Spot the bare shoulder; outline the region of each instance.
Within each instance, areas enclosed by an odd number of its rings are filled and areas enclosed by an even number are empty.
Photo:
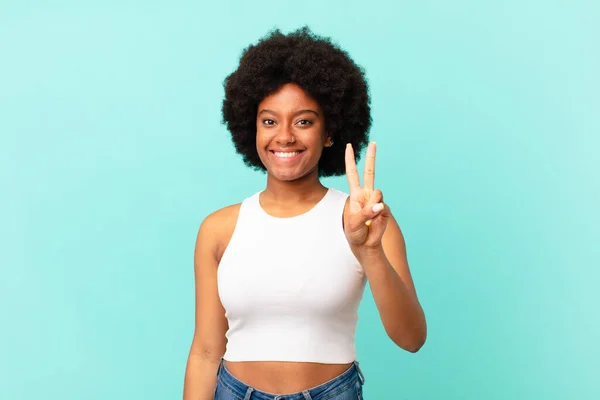
[[[196,247],[201,246],[202,243],[210,243],[215,259],[219,261],[233,234],[241,206],[241,202],[217,210],[206,216],[199,229]]]
[[[235,225],[239,212],[241,205],[241,203],[230,205],[215,211],[208,215],[204,220],[202,224],[203,226],[211,228],[211,230],[230,225]]]

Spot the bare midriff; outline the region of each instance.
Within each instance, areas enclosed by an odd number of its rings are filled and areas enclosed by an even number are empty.
[[[344,364],[330,364],[287,362],[253,362],[225,362],[224,365],[229,373],[237,379],[247,385],[252,387],[257,390],[273,394],[290,394],[300,392],[307,389],[313,388],[332,380],[346,371],[351,367],[352,363]]]

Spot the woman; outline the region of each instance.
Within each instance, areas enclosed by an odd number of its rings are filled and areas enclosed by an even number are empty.
[[[368,144],[362,187],[354,159],[368,143],[367,134],[371,124],[368,90],[363,71],[338,46],[304,28],[287,35],[274,31],[243,52],[238,69],[226,78],[223,116],[236,148],[248,166],[267,171],[266,190],[210,214],[200,226],[195,253],[196,303],[196,328],[186,369],[184,400],[233,399],[306,399],[321,400],[361,399],[364,379],[356,360],[354,336],[357,322],[357,310],[368,280],[386,332],[394,343],[410,352],[416,352],[426,341],[426,322],[410,275],[402,233],[374,183],[375,143]],[[348,178],[350,195],[324,187],[319,177],[345,174]]]

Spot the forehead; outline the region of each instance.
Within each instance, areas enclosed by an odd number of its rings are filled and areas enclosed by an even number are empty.
[[[264,108],[283,112],[287,111],[292,112],[298,109],[313,109],[316,111],[320,108],[316,100],[303,90],[299,85],[292,83],[287,83],[280,88],[275,92],[265,97],[259,105],[259,111]]]

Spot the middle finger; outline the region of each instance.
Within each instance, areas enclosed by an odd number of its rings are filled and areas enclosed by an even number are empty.
[[[376,153],[376,142],[371,142],[368,147],[365,161],[364,180],[364,189],[371,192],[374,190],[375,161]]]

